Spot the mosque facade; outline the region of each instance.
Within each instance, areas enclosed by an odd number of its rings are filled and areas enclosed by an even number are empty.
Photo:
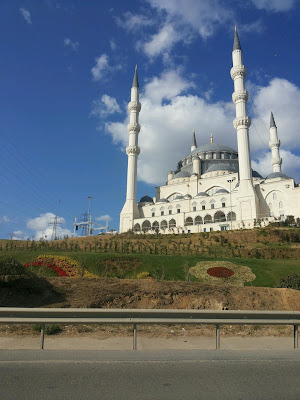
[[[255,226],[264,226],[278,219],[284,219],[289,215],[300,218],[300,188],[293,179],[287,176],[281,171],[280,142],[274,116],[272,112],[270,118],[270,135],[269,144],[272,154],[272,164],[273,172],[264,178],[251,168],[249,137],[249,129],[251,121],[247,114],[248,93],[245,88],[246,68],[243,64],[242,51],[237,31],[235,27],[233,50],[232,54],[233,66],[230,72],[234,85],[232,99],[236,109],[236,117],[232,123],[237,132],[237,151],[231,147],[214,143],[212,133],[208,144],[197,146],[195,132],[193,132],[191,152],[179,161],[175,170],[169,173],[165,185],[156,188],[156,196],[152,198],[146,194],[138,203],[136,198],[137,176],[137,163],[139,154],[138,137],[140,131],[139,116],[140,111],[138,74],[136,67],[131,92],[131,100],[128,105],[130,116],[128,127],[129,137],[129,144],[126,150],[128,157],[127,184],[126,200],[120,215],[120,233],[131,231],[137,233],[177,233],[188,232],[192,233],[245,228],[251,229]]]

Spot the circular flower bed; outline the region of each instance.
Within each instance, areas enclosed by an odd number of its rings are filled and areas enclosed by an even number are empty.
[[[253,281],[256,277],[250,268],[246,266],[237,265],[233,263],[226,261],[206,261],[197,263],[194,267],[190,268],[189,273],[194,276],[202,283],[206,284],[221,285],[225,285],[244,286],[245,282],[249,282]]]
[[[234,275],[234,271],[225,267],[212,267],[214,268],[209,268],[207,271],[208,274],[214,277],[221,278],[226,278],[231,276]]]

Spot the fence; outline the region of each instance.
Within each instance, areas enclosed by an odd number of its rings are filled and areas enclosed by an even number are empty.
[[[133,325],[133,350],[137,350],[137,325],[142,324],[166,324],[170,325],[179,324],[207,324],[216,326],[216,349],[220,349],[220,327],[223,325],[290,325],[294,326],[294,349],[299,348],[298,339],[298,327],[300,324],[300,311],[232,311],[194,310],[128,309],[83,309],[41,308],[0,308],[0,323],[11,324],[41,324],[41,349],[44,349],[44,338],[45,324],[122,324]]]

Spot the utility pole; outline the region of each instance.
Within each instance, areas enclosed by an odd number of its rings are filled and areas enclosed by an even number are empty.
[[[92,196],[88,196],[88,236],[90,236],[92,232],[93,229],[92,222],[90,207],[90,201],[92,198]]]
[[[56,240],[58,239],[57,232],[57,227],[61,225],[62,224],[58,219],[57,215],[56,214],[54,218],[51,218],[51,222],[49,224],[50,227],[52,224],[52,231],[51,240]]]
[[[232,182],[237,178],[233,177],[232,179],[227,180],[227,181],[230,185],[230,213],[231,227],[231,231],[232,229],[232,201],[231,186]]]

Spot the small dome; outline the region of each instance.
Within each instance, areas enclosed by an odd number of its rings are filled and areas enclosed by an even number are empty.
[[[187,194],[183,197],[186,199],[189,199],[193,197],[189,194]]]
[[[266,179],[267,179],[280,178],[278,177],[285,179],[290,179],[289,177],[284,174],[280,172],[274,172],[270,174],[269,174]]]
[[[209,195],[205,192],[200,192],[194,197],[199,197],[204,196],[208,197]]]
[[[222,189],[217,190],[215,193],[215,194],[228,193],[229,193],[227,190],[222,188]]]
[[[150,196],[146,195],[144,196],[140,199],[140,202],[151,203],[153,203],[153,200]]]
[[[157,203],[167,203],[170,201],[166,200],[168,199],[162,198],[158,200],[157,199]]]
[[[192,175],[188,172],[183,170],[179,171],[174,177],[174,178],[189,177]]]
[[[232,166],[228,164],[221,163],[217,163],[212,165],[206,170],[205,174],[206,173],[217,171],[234,171],[237,169]]]

